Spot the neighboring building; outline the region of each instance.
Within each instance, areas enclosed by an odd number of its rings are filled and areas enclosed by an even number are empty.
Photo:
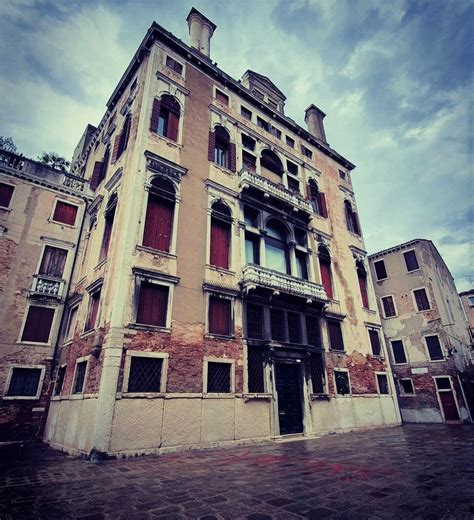
[[[468,388],[461,387],[460,376],[463,381],[473,370],[468,329],[452,275],[432,242],[428,240],[417,239],[374,254],[369,256],[373,280],[382,318],[383,328],[390,354],[394,376],[396,380],[402,419],[407,422],[451,422],[468,421],[474,412],[472,400],[467,400]]]
[[[474,289],[470,289],[470,290],[462,292],[459,295],[466,318],[469,330],[470,342],[470,353],[472,362],[474,363]],[[468,403],[470,404],[471,418],[474,419],[474,370],[472,370],[459,375],[460,377]]]
[[[220,70],[209,58],[210,40],[216,26],[193,8],[188,17],[192,46],[187,46],[154,22],[108,102],[106,112],[76,169],[89,179],[96,198],[89,207],[84,252],[70,292],[55,387],[44,438],[55,446],[73,453],[99,452],[126,455],[228,442],[253,441],[291,433],[310,435],[322,432],[398,424],[400,420],[356,208],[350,172],[355,167],[327,144],[323,124],[324,113],[312,104],[306,111],[307,131],[284,114],[285,95],[266,77],[248,70],[239,83]]]
[[[87,200],[87,181],[5,151],[0,151],[0,317],[2,325],[0,329],[0,441],[20,440],[33,438],[40,434],[42,423],[48,403],[48,395],[53,357],[65,299],[69,286],[69,281],[77,253],[77,248]]]
[[[459,293],[459,295],[466,317],[468,323],[471,339],[471,343],[474,337],[474,289],[470,289],[470,290]]]

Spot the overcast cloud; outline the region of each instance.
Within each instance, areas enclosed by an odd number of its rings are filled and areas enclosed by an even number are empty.
[[[286,114],[304,126],[304,109],[313,102],[326,112],[326,134],[332,147],[357,165],[353,178],[367,248],[370,253],[419,237],[433,240],[453,273],[459,290],[471,288],[474,282],[473,177],[473,131],[472,74],[474,2],[466,0],[411,1],[339,0],[263,0],[245,1],[181,0],[117,1],[1,0],[0,5],[0,135],[11,136],[25,155],[35,157],[43,151],[56,151],[69,158],[87,123],[98,124],[104,112],[106,102],[153,19],[187,43],[186,15],[193,4],[218,25],[211,44],[211,55],[221,68],[238,80],[248,67],[270,77],[287,96]]]

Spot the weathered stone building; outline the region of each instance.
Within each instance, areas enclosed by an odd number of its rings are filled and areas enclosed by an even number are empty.
[[[154,22],[108,102],[106,112],[92,137],[81,141],[86,150],[79,160],[76,156],[74,173],[89,180],[96,197],[89,207],[84,239],[84,252],[74,274],[45,439],[55,446],[74,453],[96,451],[123,455],[233,442],[247,442],[293,433],[309,435],[336,430],[399,424],[400,420],[378,314],[351,181],[352,164],[329,146],[323,128],[324,113],[312,104],[306,111],[307,131],[284,114],[285,95],[266,77],[249,70],[238,82],[217,67],[209,57],[214,24],[193,8],[187,18],[192,45],[188,46]]]
[[[428,240],[417,239],[374,254],[369,256],[373,280],[382,318],[382,322],[397,388],[402,419],[408,422],[452,422],[469,421],[474,411],[471,391],[465,383],[473,372],[473,360],[467,323],[451,273],[433,243]]]
[[[87,181],[5,151],[0,151],[0,315],[3,324],[0,330],[0,441],[25,439],[40,435],[42,423],[48,404],[48,393],[50,389],[52,363],[66,295],[69,291],[69,282],[76,259],[80,234],[87,202]]]

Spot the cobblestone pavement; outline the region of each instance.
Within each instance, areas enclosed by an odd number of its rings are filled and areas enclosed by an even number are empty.
[[[107,461],[99,464],[73,458],[40,444],[0,448],[0,519],[58,518],[91,520],[110,519],[243,519],[254,520],[303,518],[316,519],[384,519],[388,518],[453,519],[474,519],[474,428],[470,426],[406,425],[402,427],[342,434],[303,441],[265,444]]]

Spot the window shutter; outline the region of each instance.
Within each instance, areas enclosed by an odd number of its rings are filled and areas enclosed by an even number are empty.
[[[236,147],[235,143],[229,143],[229,168],[232,172],[236,172]]]
[[[90,295],[91,300],[90,305],[88,317],[86,324],[85,331],[91,330],[95,328],[97,319],[100,300],[100,290]]]
[[[177,142],[178,138],[179,120],[179,115],[176,114],[170,111],[169,114],[168,118],[168,122],[167,137],[171,140]]]
[[[332,350],[343,351],[344,349],[341,327],[340,323],[335,321],[328,321],[328,327],[330,342],[330,347]]]
[[[57,201],[53,217],[53,221],[61,222],[70,225],[74,225],[75,223],[77,212],[77,206],[76,206],[59,201]]]
[[[320,270],[322,282],[326,293],[329,299],[333,299],[332,281],[331,272],[331,268],[330,263],[320,259]]]
[[[154,132],[156,133],[158,129],[158,123],[160,114],[160,110],[161,104],[159,99],[155,98],[153,100],[152,112],[150,122],[150,131]]]
[[[312,191],[310,183],[306,184],[306,199],[308,200],[312,200]]]
[[[325,194],[321,192],[317,192],[317,200],[319,211],[320,216],[324,217],[322,218],[327,218],[328,216],[328,212],[326,203]]]
[[[225,335],[230,335],[231,302],[229,300],[216,298],[217,297],[209,297],[209,332],[214,334]]]
[[[143,241],[144,246],[162,251],[169,252],[170,247],[173,219],[174,205],[172,202],[163,200],[150,192],[148,200]]]
[[[94,165],[93,171],[90,182],[90,187],[93,191],[94,190],[96,189],[102,174],[103,166],[103,162],[101,161],[96,161]]]
[[[169,290],[167,286],[163,286],[146,282],[142,282],[140,289],[138,309],[137,310],[137,323],[159,326],[166,326],[166,319],[168,300],[168,294]]]
[[[100,257],[101,260],[105,259],[108,255],[108,254],[113,227],[113,225],[115,214],[115,206],[106,216],[104,233],[102,243]]]
[[[358,272],[358,278],[363,307],[367,309],[369,308],[369,304],[367,290],[367,280],[365,276],[364,277],[362,273]]]
[[[54,315],[54,308],[30,306],[23,331],[21,340],[34,342],[47,343],[49,336]]]
[[[6,184],[0,183],[0,206],[8,208],[10,204],[14,189],[14,187]]]
[[[211,219],[211,232],[210,255],[210,263],[215,266],[227,269],[229,268],[229,257],[230,235],[230,229],[228,224],[216,219]]]
[[[116,162],[120,154],[119,155],[119,150],[121,147],[122,132],[115,136],[114,145],[113,147],[112,158],[111,162],[114,163]]]
[[[61,278],[63,274],[66,259],[67,255],[67,251],[62,249],[56,248],[50,246],[46,246],[44,252],[40,268],[39,274],[48,275],[54,277]]]
[[[209,133],[208,150],[208,159],[210,162],[214,162],[215,144],[216,143],[215,138],[215,133],[210,131]]]

